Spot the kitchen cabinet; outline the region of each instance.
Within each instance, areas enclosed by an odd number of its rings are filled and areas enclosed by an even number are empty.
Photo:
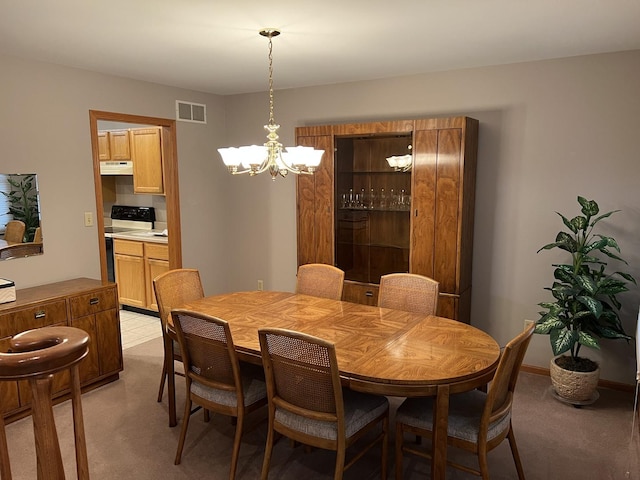
[[[98,142],[99,158],[101,161],[120,160],[127,160],[131,159],[130,146],[130,134],[129,130],[114,130],[110,131],[102,131],[98,132]]]
[[[119,315],[116,284],[85,278],[81,278],[30,288],[17,290],[16,301],[0,305],[0,346],[5,352],[10,338],[23,331],[50,326],[64,325],[78,327],[88,332],[90,337],[89,354],[79,363],[82,389],[86,390],[116,380],[123,368]],[[10,421],[28,415],[31,401],[30,390],[26,381],[0,381],[1,413]],[[52,393],[55,399],[65,399],[69,391],[69,372],[65,371],[54,374]]]
[[[114,240],[114,258],[116,278],[120,294],[119,300],[120,304],[156,311],[158,311],[152,281],[156,276],[169,270],[168,244],[119,239]]]
[[[111,160],[111,156],[109,142],[109,132],[105,131],[98,131],[98,141],[99,161],[106,161]]]
[[[130,129],[131,158],[133,163],[133,171],[134,193],[153,194],[164,194],[163,146],[162,137],[162,130],[159,126],[150,128]]]
[[[153,288],[153,279],[159,275],[168,271],[169,271],[169,266],[168,245],[151,243],[146,242],[144,250],[145,252],[145,268],[146,280],[145,280],[147,295],[147,308],[158,312],[158,307],[156,301],[155,292]]]
[[[472,249],[478,121],[467,117],[452,117],[382,122],[300,127],[296,128],[296,143],[325,150],[320,167],[313,176],[299,176],[297,180],[297,227],[298,265],[317,262],[335,265],[345,271],[344,300],[376,305],[380,276],[388,273],[409,272],[428,276],[440,282],[439,315],[466,322],[470,321]],[[411,155],[411,167],[405,171],[388,166],[387,157]]]

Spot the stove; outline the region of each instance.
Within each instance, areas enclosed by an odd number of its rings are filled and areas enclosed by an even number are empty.
[[[143,207],[131,206],[113,205],[111,211],[111,226],[104,226],[106,248],[108,279],[113,282],[115,279],[115,275],[113,251],[113,243],[112,234],[135,231],[153,230],[155,219],[155,211],[153,207]]]
[[[116,233],[120,233],[135,230],[153,230],[155,219],[155,211],[153,207],[143,207],[133,206],[113,205],[111,211],[111,226],[105,226],[105,235]]]

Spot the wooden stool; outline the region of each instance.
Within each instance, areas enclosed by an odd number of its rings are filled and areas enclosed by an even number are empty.
[[[88,461],[81,404],[81,394],[78,364],[88,353],[89,336],[85,331],[72,327],[61,326],[40,328],[21,333],[10,339],[10,353],[0,352],[0,380],[28,380],[31,389],[32,411],[37,462],[37,480],[65,480],[65,475],[53,413],[51,396],[53,373],[69,369],[76,455],[77,476],[79,480],[89,480]],[[0,414],[0,479],[11,480],[11,473],[3,418]]]

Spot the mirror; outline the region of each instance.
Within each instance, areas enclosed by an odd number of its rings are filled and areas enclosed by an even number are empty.
[[[40,219],[40,207],[38,187],[36,174],[0,174],[0,260],[24,257],[43,253],[43,237]]]

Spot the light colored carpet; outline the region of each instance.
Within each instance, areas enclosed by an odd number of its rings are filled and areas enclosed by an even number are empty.
[[[161,338],[125,350],[125,369],[118,381],[82,395],[91,478],[95,480],[128,479],[227,479],[234,428],[228,418],[214,415],[209,423],[204,423],[201,412],[195,413],[191,420],[181,466],[173,465],[180,427],[169,428],[166,401],[156,403],[162,359]],[[521,373],[515,401],[513,423],[527,480],[576,479],[640,479],[638,431],[631,442],[631,430],[633,399],[631,394],[602,389],[596,405],[579,409],[557,402],[548,392],[549,378]],[[307,454],[301,447],[292,448],[287,440],[282,440],[275,445],[270,479],[300,479],[333,478],[334,453],[316,449]],[[17,480],[32,480],[36,478],[36,464],[31,417],[6,426],[13,476]],[[257,479],[260,475],[266,431],[266,415],[257,411],[250,416],[240,453],[237,479]],[[54,407],[67,478],[76,479],[70,402]],[[489,454],[491,478],[495,480],[510,480],[517,477],[508,445],[506,441]],[[346,479],[379,479],[379,449],[375,449],[345,474]],[[404,458],[405,479],[429,478],[427,462],[413,458]],[[177,377],[179,422],[183,415],[184,381]],[[388,478],[394,478],[393,449],[393,423],[391,423]],[[451,469],[446,478],[464,480],[476,477]],[[401,400],[392,398],[392,409]],[[460,457],[458,452],[450,451],[450,456]]]

